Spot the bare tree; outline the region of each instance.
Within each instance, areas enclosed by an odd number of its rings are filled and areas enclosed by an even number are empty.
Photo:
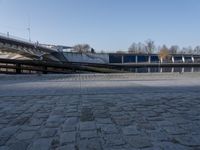
[[[138,53],[138,43],[137,45],[134,41],[130,47],[129,46],[128,52],[131,53]]]
[[[153,53],[155,49],[155,46],[154,41],[153,41],[150,39],[146,41],[146,52],[149,54]]]
[[[179,53],[182,54],[190,54],[194,53],[194,52],[191,46],[187,47],[183,47]]]
[[[137,43],[133,42],[135,43],[131,43],[133,44],[129,47],[128,52],[131,53],[138,53],[142,54],[147,53],[146,50],[146,46],[142,43],[141,42]]]
[[[91,48],[89,44],[79,44],[75,45],[72,49],[74,49],[72,51],[81,53],[85,53],[92,52],[90,50]]]
[[[200,46],[196,46],[194,49],[194,54],[200,54]]]
[[[179,50],[179,46],[175,45],[172,45],[169,49],[169,53],[172,54],[177,54]]]
[[[138,53],[143,53],[141,54],[146,53],[146,49],[145,44],[144,44],[140,42],[138,44]]]
[[[121,54],[125,54],[126,52],[122,50],[118,50],[117,52],[116,50],[116,53]]]

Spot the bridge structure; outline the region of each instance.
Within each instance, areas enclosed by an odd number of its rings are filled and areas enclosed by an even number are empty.
[[[43,60],[56,61],[67,61],[66,59],[59,50],[59,48],[55,46],[53,47],[49,47],[38,42],[32,42],[24,39],[9,35],[6,35],[1,33],[0,36],[0,52],[2,52],[14,54],[18,54],[23,57],[27,59],[38,60],[45,59]]]
[[[87,53],[89,54],[79,53],[63,52],[63,49],[71,49],[72,47],[65,46],[59,45],[40,44],[39,42],[33,42],[13,36],[4,34],[0,34],[0,52],[20,55],[22,59],[18,59],[16,56],[12,59],[5,58],[5,59],[0,58],[0,69],[0,73],[23,73],[24,70],[31,72],[54,73],[68,73],[85,72],[83,71],[106,73],[129,72],[135,69],[146,68],[149,70],[152,68],[159,68],[160,72],[162,72],[162,68],[171,68],[173,73],[174,68],[182,68],[183,71],[185,67],[186,68],[191,68],[191,72],[196,68],[200,67],[200,55],[186,54],[175,54],[171,55],[170,59],[166,60],[160,60],[158,54],[133,54],[121,53],[123,54],[115,53],[108,53],[104,54],[96,53]]]

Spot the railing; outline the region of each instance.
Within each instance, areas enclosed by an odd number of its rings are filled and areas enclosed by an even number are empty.
[[[8,32],[7,34],[5,33],[1,33],[0,31],[0,36],[7,38],[16,40],[28,43],[34,44],[35,42],[30,41],[24,38],[19,37],[12,35]]]
[[[1,37],[12,40],[19,42],[28,43],[26,44],[31,44],[38,47],[48,49],[54,51],[58,51],[58,50],[54,48],[50,48],[46,46],[45,46],[42,44],[41,44],[38,42],[29,41],[29,40],[15,36],[11,35],[8,33],[7,34],[3,33],[0,32],[0,37]]]

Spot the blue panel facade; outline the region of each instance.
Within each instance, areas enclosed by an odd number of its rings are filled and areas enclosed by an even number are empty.
[[[142,55],[144,56],[140,55],[138,57],[138,62],[148,62],[148,56],[146,56]]]
[[[182,63],[183,61],[182,62],[182,57],[180,56],[176,57],[178,56],[174,57],[175,64],[176,63]]]
[[[157,56],[151,56],[151,62],[159,62],[159,57]]]
[[[109,54],[109,62],[112,63],[122,63],[122,59],[121,55],[117,55]]]
[[[136,56],[132,55],[125,55],[124,58],[124,63],[135,63],[136,61]]]

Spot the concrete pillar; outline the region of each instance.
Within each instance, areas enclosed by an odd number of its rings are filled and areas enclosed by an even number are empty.
[[[151,63],[151,56],[148,56],[148,63]]]
[[[194,72],[194,67],[192,67],[191,70],[191,72]]]
[[[134,62],[138,63],[138,56],[136,54],[135,59],[136,61]]]
[[[163,71],[162,67],[160,67],[160,73],[164,72]]]
[[[174,60],[174,56],[172,56],[172,63],[176,62]]]
[[[185,71],[184,67],[182,67],[181,72],[182,73],[184,73],[184,69]]]
[[[182,58],[183,63],[185,63],[185,57],[183,55]]]
[[[148,69],[148,73],[152,72],[151,71],[149,66]]]
[[[174,71],[174,67],[172,67],[171,70],[172,74]]]
[[[124,64],[124,55],[121,56],[122,64]]]
[[[160,58],[160,63],[163,63],[163,58]]]
[[[194,56],[191,56],[192,61],[194,64]]]

